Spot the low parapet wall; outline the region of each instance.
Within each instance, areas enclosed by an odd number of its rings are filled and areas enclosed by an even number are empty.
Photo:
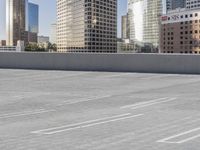
[[[99,71],[122,72],[132,72],[155,73],[166,73],[189,74],[200,74],[200,55],[190,55],[182,54],[184,55],[168,54],[88,54],[82,53],[78,54],[72,53],[30,53],[4,52],[0,52],[0,68],[25,69],[33,69],[56,70],[63,70],[86,71]]]

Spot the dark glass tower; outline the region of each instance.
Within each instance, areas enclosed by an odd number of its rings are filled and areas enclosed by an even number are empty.
[[[25,32],[26,28],[26,14],[27,4],[27,0],[6,0],[6,16],[7,38],[7,45],[14,46],[12,45],[16,45],[18,40],[26,41],[27,37],[27,33]]]
[[[167,10],[173,10],[179,8],[185,8],[186,6],[186,0],[167,0]]]

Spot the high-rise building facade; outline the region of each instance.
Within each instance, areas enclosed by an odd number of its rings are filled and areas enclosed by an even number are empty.
[[[63,52],[109,52],[113,53],[117,52],[117,0],[108,0],[104,1],[100,0],[57,0],[57,43],[58,51]]]
[[[136,42],[137,43],[147,44],[151,44],[155,47],[158,47],[159,43],[159,29],[160,19],[159,19],[163,11],[163,9],[162,0],[128,0],[128,14],[129,18],[128,19],[129,21],[130,39]]]
[[[25,45],[26,44],[30,42],[37,42],[38,26],[38,5],[32,4],[34,3],[29,3],[28,0],[6,0],[6,18],[7,38],[7,45],[12,46],[16,46],[18,40],[20,41],[24,41]]]
[[[30,3],[29,1],[28,6],[28,31],[34,33],[38,33],[39,31],[39,6],[36,4]]]
[[[50,35],[50,43],[52,44],[56,44],[56,38],[57,40],[56,35],[56,30],[57,26],[55,22],[54,24],[51,24]]]
[[[6,19],[7,41],[7,45],[12,46],[16,46],[18,40],[27,41],[27,34],[25,33],[26,29],[26,9],[28,4],[27,0],[6,0]]]
[[[173,10],[179,8],[185,8],[186,6],[186,0],[167,0],[167,11]]]
[[[199,9],[200,7],[200,0],[186,0],[186,8],[189,9]]]
[[[39,30],[39,6],[36,4],[28,2],[28,8],[27,13],[28,19],[27,17],[28,23],[27,23],[28,25],[28,42],[31,43],[37,43],[37,38]]]
[[[122,15],[121,26],[121,38],[124,39],[128,39],[129,37],[128,23],[128,15],[124,15],[123,17]]]
[[[179,10],[170,11],[168,14],[162,16],[161,19],[161,29],[160,36],[161,40],[160,43],[160,47],[161,53],[185,53],[196,54],[200,54],[200,41],[199,43],[200,35],[200,11],[198,10],[181,9]]]

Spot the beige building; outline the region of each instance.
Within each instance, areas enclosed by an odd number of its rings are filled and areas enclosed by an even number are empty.
[[[107,1],[97,0],[93,1],[89,0],[57,0],[57,46],[59,52],[100,52],[117,53],[117,0],[105,0]]]
[[[51,23],[50,35],[50,39],[49,40],[51,44],[56,44],[56,27],[57,27],[56,23],[52,24]]]
[[[161,19],[160,45],[160,49],[161,53],[192,53],[199,54],[200,52],[200,11],[198,10],[194,10],[181,9],[177,10],[171,11],[166,15],[162,16]]]
[[[123,16],[122,16],[121,20],[122,18],[121,23],[121,38],[124,39],[128,39],[129,38],[129,34],[128,23],[128,14]]]
[[[189,9],[199,9],[200,7],[200,0],[186,0],[186,8]]]

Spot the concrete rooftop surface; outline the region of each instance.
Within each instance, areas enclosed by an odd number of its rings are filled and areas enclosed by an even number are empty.
[[[53,71],[27,70],[20,70],[0,69],[0,150],[199,150],[200,144],[200,75],[159,74],[125,73],[93,72]]]

